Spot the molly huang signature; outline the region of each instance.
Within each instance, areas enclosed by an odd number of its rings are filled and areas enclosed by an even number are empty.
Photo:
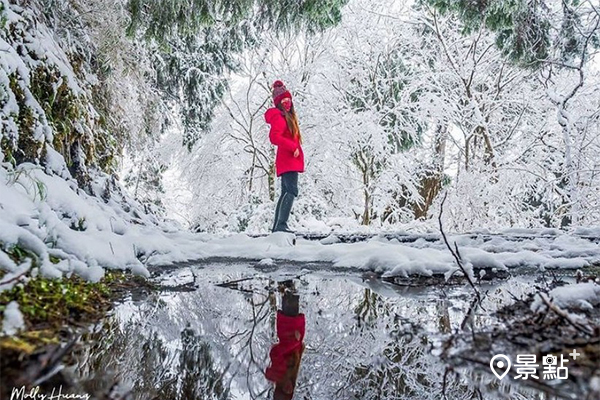
[[[24,400],[28,399],[33,400],[48,400],[79,399],[90,400],[90,394],[84,394],[62,393],[62,385],[58,388],[52,388],[51,394],[45,393],[40,393],[40,387],[38,386],[31,388],[27,393],[25,386],[23,386],[20,388],[13,388],[11,394],[10,400]]]

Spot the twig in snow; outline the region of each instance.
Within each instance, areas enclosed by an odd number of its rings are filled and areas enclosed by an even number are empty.
[[[455,250],[453,250],[443,230],[442,222],[443,206],[445,201],[447,197],[447,191],[445,193],[440,206],[440,212],[438,216],[439,228],[444,241],[448,249],[451,253],[455,260],[459,268],[465,276],[469,284],[475,292],[478,301],[481,303],[481,297],[479,292],[466,269],[462,263],[462,258],[460,255],[456,242],[454,243],[455,247]]]
[[[190,267],[190,271],[193,277],[193,280],[194,286],[197,286],[197,277],[196,275],[193,267]]]
[[[458,259],[462,261],[462,257],[457,246],[457,245],[456,241],[454,244],[455,248],[455,251],[458,257]]]
[[[471,303],[460,325],[461,330],[465,330],[465,329],[467,325],[472,319],[475,310],[477,306],[480,302],[479,298],[475,298]]]
[[[548,307],[552,311],[560,317],[567,321],[571,325],[576,329],[581,332],[587,335],[592,335],[593,331],[590,327],[580,323],[572,318],[570,314],[556,305],[556,304],[552,303],[548,297],[545,293],[539,293],[542,300]]]
[[[27,270],[16,276],[12,278],[2,282],[0,282],[0,286],[10,283],[19,279],[23,276],[29,271]]]

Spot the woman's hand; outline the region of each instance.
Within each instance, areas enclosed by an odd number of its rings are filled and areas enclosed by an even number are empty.
[[[296,159],[298,157],[300,153],[299,154],[299,150],[298,148],[294,151],[293,155]]]

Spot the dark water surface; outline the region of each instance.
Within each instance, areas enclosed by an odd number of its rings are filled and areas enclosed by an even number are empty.
[[[141,300],[130,299],[116,306],[112,314],[96,327],[95,333],[87,334],[67,370],[90,393],[130,391],[135,399],[272,399],[272,386],[264,377],[270,348],[276,342],[275,315],[281,300],[276,290],[278,280],[294,279],[300,296],[300,309],[306,316],[306,344],[294,399],[444,399],[495,399],[551,399],[556,397],[530,387],[518,384],[510,377],[499,380],[484,366],[469,366],[449,369],[439,356],[443,340],[460,327],[471,302],[472,294],[466,286],[399,287],[356,273],[328,272],[314,266],[263,267],[245,263],[220,263],[172,269],[155,278],[156,282],[165,286],[161,291]],[[479,310],[473,318],[473,330],[484,329],[498,322],[491,314],[514,295],[519,296],[532,290],[531,281],[518,277],[490,284],[483,311]],[[578,398],[564,390],[560,398]]]

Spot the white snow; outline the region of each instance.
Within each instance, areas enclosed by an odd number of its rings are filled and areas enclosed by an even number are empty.
[[[596,376],[595,376],[591,378],[590,383],[590,388],[591,390],[600,394],[600,377]]]
[[[273,246],[278,247],[290,247],[295,244],[296,238],[294,234],[282,232],[276,232],[264,238],[263,239],[269,247]],[[245,234],[234,235],[233,239],[236,240],[238,239],[245,240],[248,238]],[[251,256],[251,258],[256,258],[255,256]],[[231,238],[227,239],[231,241]]]
[[[276,265],[275,261],[273,259],[269,258],[266,258],[259,261],[258,265],[263,266],[271,266]]]
[[[100,197],[86,195],[74,182],[55,175],[47,175],[42,169],[31,164],[23,164],[13,171],[10,166],[0,167],[0,242],[5,252],[0,251],[0,268],[8,273],[0,283],[0,290],[10,289],[17,281],[3,284],[32,267],[31,262],[19,265],[5,253],[11,253],[15,247],[26,250],[33,257],[37,273],[47,277],[59,277],[72,272],[95,283],[103,277],[106,269],[129,269],[138,274],[148,277],[148,271],[140,259],[152,254],[169,253],[172,261],[202,256],[201,252],[193,251],[195,242],[203,240],[203,236],[184,232],[177,234],[169,233],[172,229],[165,224],[156,224],[151,217],[136,209],[135,203],[123,197],[123,204],[110,197],[105,203]],[[178,248],[181,242],[187,250],[185,254]],[[125,205],[131,209],[129,213],[124,212]]]
[[[11,301],[13,302],[8,303],[4,312],[4,318],[2,326],[2,333],[5,335],[13,335],[25,327],[23,316],[16,301]]]
[[[102,278],[106,269],[128,269],[143,276],[149,276],[147,266],[214,257],[242,257],[258,260],[325,261],[339,267],[369,270],[387,275],[436,274],[452,275],[457,269],[456,262],[434,231],[435,220],[415,221],[410,205],[395,208],[397,223],[388,225],[375,218],[369,227],[359,224],[364,189],[372,190],[374,213],[381,214],[397,202],[396,192],[409,192],[408,200],[418,200],[417,175],[431,154],[418,147],[397,154],[388,147],[388,136],[382,130],[380,113],[360,112],[342,106],[335,118],[323,113],[323,100],[340,99],[331,90],[331,79],[372,79],[368,72],[374,55],[389,55],[386,40],[396,40],[398,32],[405,32],[402,50],[411,51],[414,60],[421,60],[422,37],[397,29],[405,25],[371,24],[373,15],[349,12],[350,24],[341,26],[331,43],[338,47],[314,64],[316,74],[306,92],[311,95],[297,97],[297,105],[303,109],[302,125],[306,127],[307,173],[302,176],[301,193],[294,207],[293,222],[312,232],[324,232],[330,235],[320,242],[297,239],[293,235],[280,233],[253,239],[242,233],[230,236],[189,233],[147,215],[130,198],[114,191],[106,197],[104,191],[111,178],[95,175],[91,184],[93,195],[85,194],[72,178],[63,156],[52,147],[52,125],[30,90],[32,73],[39,65],[55,69],[60,78],[53,85],[65,83],[74,95],[86,97],[97,80],[92,74],[76,75],[68,56],[70,50],[61,36],[35,15],[35,10],[0,0],[14,37],[0,37],[0,92],[6,91],[0,111],[0,135],[12,141],[20,137],[15,117],[20,111],[8,77],[14,77],[35,119],[35,140],[45,141],[43,167],[25,163],[15,169],[8,163],[0,164],[0,247],[0,269],[6,272],[0,284],[0,291],[12,287],[23,272],[56,278],[74,273],[94,282]],[[530,198],[531,183],[521,182],[522,175],[501,171],[496,186],[474,172],[463,171],[460,183],[454,182],[446,206],[447,226],[455,230],[479,228],[479,234],[450,236],[450,243],[457,243],[467,272],[477,268],[507,269],[524,266],[542,268],[581,268],[600,261],[600,246],[581,236],[600,236],[600,227],[575,227],[569,234],[555,228],[497,230],[504,226],[541,226],[529,216],[512,213],[520,203],[503,203],[524,193]],[[254,207],[244,207],[240,186],[246,184],[248,154],[232,165],[228,156],[240,150],[228,137],[239,133],[231,129],[231,117],[221,109],[215,129],[197,145],[199,152],[180,165],[194,180],[187,186],[188,210],[204,230],[215,219],[231,231],[234,225],[258,234],[270,225],[275,204],[264,196],[272,187],[256,182],[251,198],[262,199]],[[352,160],[352,154],[365,148],[373,147],[384,171],[365,188]],[[141,123],[132,81],[119,79],[109,93],[122,93],[116,106],[137,110],[126,114],[125,130],[133,132]],[[340,241],[341,233],[380,233],[388,228],[418,237],[415,242],[405,243],[380,236],[365,242],[347,244]],[[266,155],[272,149],[260,123],[251,144]],[[453,83],[457,79],[443,62],[434,71],[424,68],[422,80],[437,79],[440,71]],[[99,112],[91,107],[88,123],[72,122],[91,135]],[[263,92],[257,88],[248,91],[245,83],[238,88],[257,100],[257,108],[263,107]],[[404,102],[391,102],[383,114],[404,115]],[[18,248],[28,251],[29,259],[21,263],[9,256]],[[357,59],[352,51],[358,43],[368,45],[365,53]],[[423,93],[423,99],[436,99],[440,93],[453,96],[448,90]],[[268,74],[281,73],[278,61],[269,67],[260,61]],[[443,107],[443,120],[462,118]],[[505,114],[493,115],[506,130]],[[126,76],[115,64],[114,80]],[[430,106],[439,108],[447,97],[441,97]],[[80,45],[87,46],[92,39],[86,34]],[[450,38],[460,33],[444,27]],[[416,129],[409,120],[405,120],[407,130]],[[0,153],[0,163],[8,160],[8,154]],[[230,215],[221,212],[227,208],[238,209]],[[484,118],[475,106],[475,120]],[[368,37],[374,35],[385,40],[372,42]],[[587,223],[599,220],[591,213]],[[532,114],[535,124],[539,123],[540,116]],[[430,110],[424,109],[426,118],[431,120]],[[324,140],[324,133],[337,141]],[[510,142],[506,148],[522,144]],[[255,116],[263,123],[261,112]],[[529,92],[515,92],[517,97]],[[513,104],[510,96],[503,100]],[[555,107],[546,101],[544,107]],[[320,129],[307,128],[313,124]]]
[[[316,100],[315,104],[298,97],[298,105],[304,107],[303,126],[318,125],[306,138],[307,172],[302,178],[302,193],[294,207],[295,223],[312,232],[325,232],[330,235],[319,242],[298,239],[292,234],[278,233],[261,238],[251,238],[245,234],[227,235],[193,234],[146,215],[137,204],[116,189],[106,196],[104,192],[110,177],[93,175],[91,185],[94,196],[83,192],[72,178],[63,156],[52,147],[52,126],[30,90],[32,72],[40,65],[55,68],[60,78],[55,86],[65,82],[74,95],[85,97],[96,78],[86,74],[85,79],[75,74],[61,40],[44,22],[30,32],[30,22],[36,20],[34,11],[0,0],[6,17],[17,34],[14,39],[0,38],[0,92],[6,91],[0,111],[0,136],[14,141],[20,137],[15,117],[20,111],[8,77],[15,77],[35,120],[34,139],[45,142],[43,167],[26,163],[14,168],[8,163],[8,154],[0,153],[0,270],[6,272],[0,282],[0,291],[10,289],[25,275],[52,277],[68,276],[73,273],[93,282],[100,280],[108,269],[126,269],[143,276],[149,276],[148,266],[213,257],[238,257],[260,260],[260,265],[274,265],[276,260],[307,262],[328,262],[337,267],[367,270],[391,276],[444,274],[447,278],[458,270],[456,262],[436,233],[431,231],[431,221],[412,221],[412,212],[395,215],[404,224],[382,225],[375,220],[371,226],[364,226],[353,216],[339,212],[329,213],[334,202],[339,210],[361,212],[363,186],[350,160],[352,152],[362,149],[365,141],[378,148],[380,160],[386,159],[385,173],[372,182],[375,211],[380,214],[396,202],[395,195],[399,189],[408,190],[412,199],[417,196],[415,177],[420,168],[416,161],[428,158],[422,149],[413,148],[410,153],[389,154],[378,114],[363,113],[360,117],[352,110],[341,110],[337,119],[324,118],[321,96],[305,96]],[[457,243],[467,272],[472,275],[474,268],[508,269],[522,266],[542,268],[580,268],[600,261],[600,246],[581,236],[600,236],[600,228],[588,227],[574,228],[571,234],[548,228],[496,230],[514,217],[509,213],[493,216],[487,204],[494,205],[492,199],[510,192],[530,193],[511,181],[522,175],[500,175],[507,188],[497,191],[480,175],[464,173],[461,185],[448,199],[446,215],[453,215],[448,222],[470,217],[470,222],[451,225],[457,231],[462,227],[481,226],[478,235],[456,235],[449,237],[451,244]],[[223,141],[223,129],[231,130],[229,115],[223,114],[228,122],[205,138],[198,157],[186,157],[194,185],[186,188],[193,213],[207,217],[196,219],[202,229],[213,219],[233,220],[225,226],[245,226],[248,232],[259,233],[270,224],[274,206],[272,199],[247,210],[244,206],[225,218],[221,210],[239,206],[239,185],[245,185],[246,168],[243,157],[232,167],[228,151],[238,152],[231,142]],[[406,243],[379,236],[368,241],[350,244],[340,242],[342,233],[380,233],[386,229],[404,230],[406,235],[417,235],[417,241]],[[129,131],[141,124],[132,95],[131,81],[125,81],[123,91],[112,88],[113,93],[124,93],[118,105],[136,110],[127,114]],[[367,70],[346,70],[346,55],[337,54],[342,69],[327,69],[341,76],[350,76]],[[369,54],[376,54],[388,47],[384,42],[376,42],[361,62],[371,63]],[[256,145],[266,154],[272,148],[259,128]],[[363,14],[354,14],[359,32],[370,25]],[[372,29],[396,36],[397,29],[381,25]],[[15,262],[16,248],[26,251],[28,258]],[[92,135],[94,124],[91,120],[80,129]],[[319,77],[312,80],[329,102],[331,93],[322,92]],[[255,190],[269,192],[270,186],[257,184]],[[263,102],[261,90],[253,90],[251,95],[260,97],[258,104]],[[99,116],[93,107],[88,110],[92,121]],[[342,141],[322,140],[325,133]],[[343,48],[354,48],[355,43],[349,40]],[[329,192],[328,200],[314,193]],[[319,175],[334,170],[337,179],[330,175]],[[400,101],[395,112],[404,111]],[[596,304],[586,296],[587,305]],[[567,298],[559,292],[557,298]]]
[[[261,260],[265,258],[305,262],[331,262],[334,266],[369,270],[388,275],[431,274],[453,272],[456,268],[455,260],[442,243],[430,243],[426,246],[421,242],[402,244],[395,240],[389,241],[380,237],[365,242],[324,244],[321,242],[298,239],[295,246],[290,244],[290,236],[278,233],[266,237],[251,238],[243,234],[238,234],[226,237],[217,237],[194,244],[195,249],[189,249],[204,258],[211,257],[235,257]],[[600,256],[600,248],[584,257],[569,258],[566,254],[580,253],[576,249],[586,248],[589,242],[584,239],[579,239],[559,252],[551,242],[543,244],[539,251],[535,252],[519,249],[526,244],[522,242],[504,243],[504,248],[512,250],[500,253],[484,251],[482,244],[463,238],[463,245],[459,247],[466,268],[489,268],[499,270],[522,266],[546,268],[570,268],[597,262]],[[149,264],[160,264],[169,262],[173,258],[171,254],[166,253],[149,257]],[[181,255],[190,254],[180,246]],[[497,237],[497,241],[509,241]]]
[[[331,234],[330,235],[320,241],[321,244],[330,244],[339,243],[340,241],[340,240],[337,235]]]
[[[234,257],[261,260],[267,259],[306,262],[328,262],[337,267],[368,270],[390,276],[445,274],[449,277],[457,268],[455,260],[436,234],[428,234],[411,243],[402,243],[379,235],[367,241],[355,243],[341,243],[335,233],[321,241],[308,241],[286,233],[277,233],[264,237],[252,238],[244,234],[226,236],[190,233],[158,222],[134,208],[136,203],[125,199],[120,202],[113,198],[103,201],[101,197],[90,196],[79,189],[73,180],[50,174],[31,164],[22,164],[15,170],[0,167],[0,241],[5,250],[18,246],[35,255],[34,267],[42,276],[55,277],[75,273],[91,281],[98,281],[104,274],[105,269],[128,269],[139,275],[149,276],[147,265],[160,265],[211,257]],[[465,235],[449,236],[450,243],[457,242],[464,265],[471,274],[472,268],[489,268],[499,270],[523,266],[543,268],[578,268],[600,262],[600,246],[584,238],[557,232],[543,237],[539,231],[513,231],[520,236],[529,236],[528,240],[518,240],[509,234],[485,241],[481,236]],[[5,252],[0,252],[0,268],[7,272],[4,282],[32,268],[31,264],[18,265]],[[12,287],[16,281],[8,284],[0,284],[0,291]],[[123,201],[131,209],[126,213]]]
[[[550,301],[559,307],[564,308],[571,308],[584,310],[588,310],[600,304],[600,285],[593,282],[588,282],[584,283],[576,283],[558,287],[550,291],[549,294]],[[537,296],[531,306],[532,311],[543,312],[546,308],[545,304],[539,296]]]

